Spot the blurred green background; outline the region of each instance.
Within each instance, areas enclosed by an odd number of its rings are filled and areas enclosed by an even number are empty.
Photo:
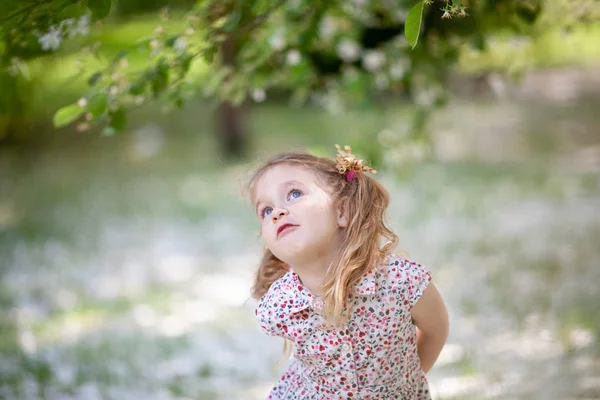
[[[465,52],[450,78],[451,102],[434,114],[430,123],[433,157],[408,163],[421,148],[401,145],[411,105],[392,101],[384,107],[346,111],[333,115],[318,107],[291,108],[278,98],[246,108],[245,119],[251,138],[246,156],[236,162],[227,161],[219,145],[214,109],[201,99],[189,101],[183,109],[164,112],[165,104],[157,102],[133,112],[125,134],[103,138],[96,129],[79,133],[73,126],[55,131],[51,122],[54,111],[81,96],[86,77],[72,78],[78,56],[68,50],[28,62],[29,80],[19,82],[7,75],[0,78],[0,101],[6,108],[19,106],[16,134],[0,141],[0,399],[262,399],[282,371],[274,368],[283,342],[263,335],[256,323],[248,290],[262,249],[256,219],[242,191],[248,172],[271,153],[299,148],[334,157],[334,143],[347,144],[378,166],[378,176],[391,192],[389,220],[411,258],[430,267],[451,313],[451,337],[429,378],[435,399],[600,399],[600,118],[600,26],[592,24],[566,35],[551,33],[530,43],[499,37],[486,54]],[[126,18],[92,30],[89,41],[102,40],[101,52],[109,57],[155,29],[159,16],[132,6],[119,10]],[[494,71],[525,63],[529,66],[515,82]]]

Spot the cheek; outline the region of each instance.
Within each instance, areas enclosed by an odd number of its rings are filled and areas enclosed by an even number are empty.
[[[273,227],[268,225],[266,220],[265,222],[261,224],[260,231],[260,236],[262,237],[263,241],[267,242],[272,239],[273,233],[274,235]]]
[[[267,229],[265,224],[263,222],[260,227],[260,236],[264,238],[263,239],[268,235]]]

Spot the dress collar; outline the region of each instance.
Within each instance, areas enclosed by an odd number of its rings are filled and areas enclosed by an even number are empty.
[[[320,300],[305,287],[304,287],[297,274],[290,268],[288,272],[279,280],[278,288],[282,295],[281,302],[285,302],[286,306],[290,312],[294,313],[302,311],[311,306],[316,308],[320,308]],[[354,293],[360,295],[371,295],[375,293],[376,287],[376,282],[377,268],[372,268],[364,274],[355,286]]]

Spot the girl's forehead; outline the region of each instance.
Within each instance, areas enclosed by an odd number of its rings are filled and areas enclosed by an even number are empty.
[[[298,165],[280,164],[268,168],[260,177],[257,181],[255,186],[257,191],[262,188],[263,190],[269,187],[276,185],[292,180],[300,181],[301,183],[310,184],[316,181],[315,173],[304,167]]]
[[[255,182],[251,195],[251,200],[254,202],[262,196],[267,194],[271,191],[275,191],[279,188],[285,186],[286,182],[295,182],[309,186],[320,186],[317,181],[318,179],[315,173],[309,169],[303,166],[286,164],[281,164],[270,167],[261,174]]]

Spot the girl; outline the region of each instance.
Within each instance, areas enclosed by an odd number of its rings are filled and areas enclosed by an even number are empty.
[[[294,359],[267,398],[274,400],[314,399],[431,399],[425,374],[434,364],[448,336],[448,315],[442,299],[425,267],[390,253],[399,239],[383,221],[390,196],[380,183],[366,173],[376,173],[354,157],[349,146],[343,151],[337,144],[338,154],[335,161],[303,153],[287,153],[273,159],[256,172],[249,184],[252,201],[261,224],[261,232],[266,248],[253,288],[253,297],[259,300],[256,313],[260,325],[267,334],[281,337],[294,343]]]

